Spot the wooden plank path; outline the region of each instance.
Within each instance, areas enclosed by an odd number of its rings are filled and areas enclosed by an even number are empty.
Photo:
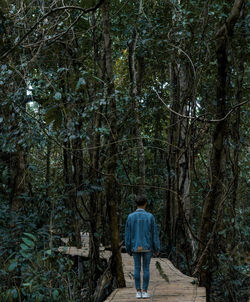
[[[194,278],[184,275],[177,269],[173,265],[167,258],[152,258],[150,266],[150,282],[148,291],[151,295],[151,298],[142,300],[153,302],[205,302],[206,300],[205,288],[198,287],[197,284],[192,284]],[[121,288],[114,290],[111,294],[104,302],[135,302],[139,301],[135,297],[136,292],[134,286],[133,272],[134,268],[133,263],[133,257],[129,256],[128,254],[122,253],[123,268],[126,281],[126,288]],[[87,257],[89,252],[88,244],[84,244],[83,249],[78,249],[74,247],[60,247],[59,251],[72,255],[77,255]],[[163,271],[168,276],[169,282],[168,284],[161,276],[155,265],[158,260]],[[105,251],[104,248],[100,251],[101,256],[108,259],[111,255],[111,251]]]
[[[151,298],[142,300],[153,302],[205,302],[206,300],[205,288],[199,287],[195,284],[192,284],[194,278],[186,276],[176,269],[170,261],[165,258],[152,258],[150,266],[150,282],[148,291],[151,295]],[[133,258],[127,254],[122,254],[123,266],[126,282],[126,288],[116,289],[104,302],[139,302],[135,297],[136,292],[134,287],[133,272]],[[161,277],[159,272],[156,266],[156,261],[159,262],[164,272],[169,278],[169,284]]]

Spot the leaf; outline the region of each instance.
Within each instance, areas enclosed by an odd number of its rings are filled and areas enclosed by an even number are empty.
[[[101,79],[95,76],[92,76],[93,78],[99,81],[100,81],[104,84],[106,83]]]
[[[82,191],[77,191],[77,197],[83,196],[84,192]]]
[[[63,72],[64,71],[68,71],[68,68],[63,67],[58,69],[57,68],[57,73]]]
[[[104,127],[98,127],[100,128],[95,128],[95,131],[103,134],[109,134],[110,133],[109,129],[108,129]]]
[[[77,136],[75,135],[70,135],[69,139],[70,138],[72,140],[77,138]]]
[[[105,105],[106,104],[106,100],[102,98],[102,100],[101,98],[99,103],[101,104],[99,105]]]
[[[60,92],[56,92],[54,96],[54,99],[59,100],[63,97],[62,96]]]
[[[27,287],[31,287],[31,283],[23,283],[22,286]]]
[[[103,190],[102,186],[92,185],[91,184],[91,188],[93,191],[97,191],[101,192]]]
[[[27,259],[33,256],[31,255],[33,254],[27,253],[27,251],[21,250],[20,250],[20,254],[23,255],[21,256]]]
[[[3,120],[3,117],[0,117],[0,124]]]
[[[22,250],[26,251],[30,249],[31,248],[26,245],[22,243],[21,245],[20,245]]]
[[[85,85],[86,83],[86,82],[83,78],[79,78],[79,79],[76,86],[76,90],[78,90],[79,89],[81,85]]]
[[[33,234],[29,233],[22,233],[28,237],[30,237],[32,240],[37,241],[37,239]],[[30,167],[31,167],[31,166],[30,165]]]
[[[56,300],[57,300],[58,296],[59,298],[59,294],[58,290],[55,289],[52,294],[53,295],[53,299]]]
[[[8,269],[10,272],[14,270],[18,265],[18,262],[17,261],[13,261],[10,265]]]
[[[16,288],[12,289],[11,293],[13,298],[16,299],[18,296],[18,292]]]
[[[22,237],[23,242],[30,248],[34,248],[35,245],[33,241],[29,240],[28,238]]]

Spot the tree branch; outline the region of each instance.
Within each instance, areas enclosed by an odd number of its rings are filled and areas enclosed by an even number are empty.
[[[225,23],[219,30],[216,35],[216,37],[217,39],[225,35],[225,33],[230,32],[233,30],[234,26],[237,21],[239,16],[240,16],[241,9],[242,9],[245,2],[245,0],[235,0],[234,5]]]
[[[87,9],[77,6],[67,6],[59,7],[52,9],[38,20],[24,35],[18,42],[7,51],[0,57],[0,60],[2,60],[6,57],[13,51],[27,38],[29,34],[35,30],[38,25],[50,15],[56,12],[69,9],[72,10],[78,10],[83,12],[83,14],[87,14],[88,13],[96,10],[103,4],[105,0],[100,0],[95,6]]]
[[[166,106],[168,110],[177,115],[183,118],[191,119],[196,120],[203,122],[210,123],[216,122],[220,122],[224,120],[237,108],[249,102],[248,100],[246,101],[244,101],[232,107],[226,115],[220,119],[212,119],[210,120],[204,119],[198,116],[198,117],[193,116],[189,116],[183,115],[175,111],[171,108],[167,106],[167,105],[159,95],[157,91],[155,91],[158,97],[162,103]]]

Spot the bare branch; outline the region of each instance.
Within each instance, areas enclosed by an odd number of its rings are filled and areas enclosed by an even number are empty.
[[[155,91],[157,95],[160,100],[166,107],[169,111],[183,118],[192,119],[192,120],[196,120],[207,123],[220,122],[224,120],[237,108],[249,102],[248,100],[246,101],[244,101],[232,107],[229,111],[223,118],[219,119],[213,119],[209,120],[201,118],[202,117],[189,116],[183,115],[175,111],[171,108],[167,106],[167,105],[164,101],[159,95],[157,91]]]
[[[38,25],[50,15],[56,12],[69,9],[72,10],[78,10],[83,12],[83,14],[87,14],[88,13],[96,10],[103,4],[105,0],[100,0],[95,6],[87,9],[77,6],[67,6],[59,7],[52,9],[47,13],[40,18],[24,35],[16,44],[3,54],[0,58],[0,60],[2,60],[6,57],[13,51],[17,48],[16,47],[20,45],[29,35],[31,33],[35,30]]]

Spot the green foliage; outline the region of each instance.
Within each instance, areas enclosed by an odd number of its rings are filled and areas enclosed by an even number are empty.
[[[77,289],[80,283],[77,273],[73,267],[73,261],[61,254],[57,252],[57,248],[48,248],[50,232],[40,229],[39,231],[34,223],[35,221],[35,216],[29,215],[28,219],[24,217],[20,213],[15,217],[10,216],[6,208],[2,206],[0,211],[1,215],[0,226],[1,240],[2,244],[0,252],[0,263],[1,267],[0,274],[0,300],[3,301],[57,301],[81,301]],[[45,235],[48,239],[44,241]],[[5,227],[9,225],[9,230]]]

